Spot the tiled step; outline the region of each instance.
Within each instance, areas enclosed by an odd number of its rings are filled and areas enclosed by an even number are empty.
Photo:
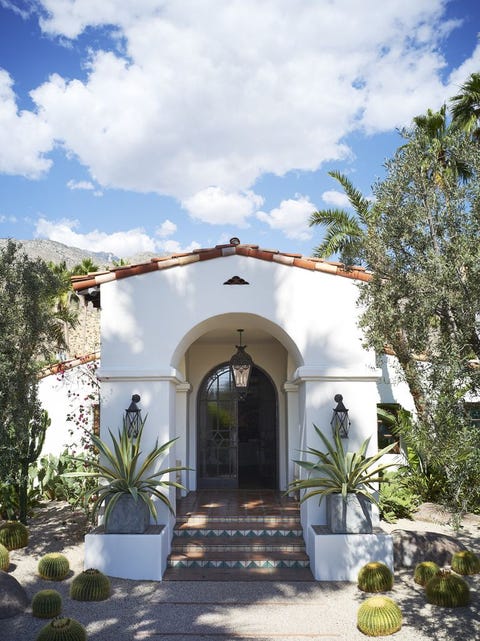
[[[235,551],[203,551],[199,553],[179,553],[173,552],[170,554],[168,563],[169,567],[182,567],[223,568],[299,568],[304,568],[309,567],[309,561],[308,557],[304,552],[298,551],[293,552],[280,550],[275,552]]]
[[[164,572],[163,581],[232,581],[236,582],[255,581],[265,581],[306,582],[313,582],[314,578],[310,568],[250,568],[246,569],[236,568],[190,568],[170,567]]]
[[[303,538],[290,536],[259,536],[255,537],[237,536],[194,537],[179,536],[173,538],[172,545],[172,552],[183,553],[220,552],[289,552],[304,551],[305,547]]]
[[[203,537],[222,536],[241,537],[301,537],[303,532],[299,523],[295,523],[282,527],[278,525],[272,526],[267,526],[257,523],[245,522],[241,522],[237,521],[228,523],[222,522],[197,525],[189,523],[177,524],[174,530],[174,536],[179,537],[192,537],[196,538]]]

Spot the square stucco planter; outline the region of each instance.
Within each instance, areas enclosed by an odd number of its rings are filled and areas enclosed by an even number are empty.
[[[144,534],[106,534],[101,526],[85,536],[84,555],[84,569],[95,568],[112,577],[139,580],[161,580],[167,564],[167,559],[170,549],[170,538],[168,534],[169,528],[162,525],[158,526],[151,525]]]
[[[341,494],[332,494],[327,496],[327,524],[331,532],[337,534],[371,534],[373,529],[372,520],[372,504],[368,501],[353,494],[348,494],[345,501]]]
[[[359,570],[367,563],[373,561],[383,562],[393,571],[394,567],[393,544],[393,537],[381,531],[375,531],[370,534],[332,534],[326,526],[310,526],[307,535],[307,551],[309,556],[312,573],[316,581],[343,581],[356,582]]]

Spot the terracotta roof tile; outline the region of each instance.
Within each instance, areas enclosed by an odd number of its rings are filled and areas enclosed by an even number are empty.
[[[301,254],[282,252],[270,249],[261,249],[258,245],[231,243],[232,244],[218,245],[213,248],[197,249],[187,253],[178,253],[170,256],[154,258],[146,262],[128,266],[115,267],[101,272],[72,277],[72,288],[77,291],[88,289],[111,281],[138,275],[158,270],[181,266],[196,262],[231,256],[236,254],[265,261],[270,261],[289,266],[316,271],[362,281],[369,281],[372,275],[360,266],[348,267],[338,262],[330,262],[319,258],[302,256]]]

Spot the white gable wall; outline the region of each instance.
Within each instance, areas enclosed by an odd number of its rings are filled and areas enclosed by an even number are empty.
[[[368,436],[376,433],[377,380],[379,376],[373,354],[363,349],[360,331],[357,326],[357,282],[347,278],[237,255],[198,262],[101,284],[102,320],[101,417],[102,429],[119,425],[133,393],[141,394],[141,410],[148,415],[144,440],[147,448],[158,437],[160,441],[181,436],[170,458],[170,464],[177,462],[196,468],[196,421],[197,393],[202,380],[212,368],[230,359],[237,339],[236,328],[244,328],[244,340],[255,363],[268,374],[276,387],[278,400],[279,489],[285,489],[297,472],[292,460],[299,457],[299,449],[320,446],[311,424],[316,424],[329,433],[335,393],[342,393],[352,420],[350,447],[355,448]],[[323,522],[324,512],[312,501],[305,504],[304,517],[307,522]],[[195,489],[196,473],[192,471],[182,476],[189,489]],[[250,285],[222,285],[233,276],[244,278]]]

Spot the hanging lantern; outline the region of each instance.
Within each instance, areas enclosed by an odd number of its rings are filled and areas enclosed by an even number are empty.
[[[240,398],[245,398],[248,388],[251,373],[253,365],[253,361],[250,355],[245,352],[246,345],[242,345],[242,335],[243,329],[238,329],[239,335],[239,345],[236,345],[237,351],[230,359],[230,366],[235,386]]]

